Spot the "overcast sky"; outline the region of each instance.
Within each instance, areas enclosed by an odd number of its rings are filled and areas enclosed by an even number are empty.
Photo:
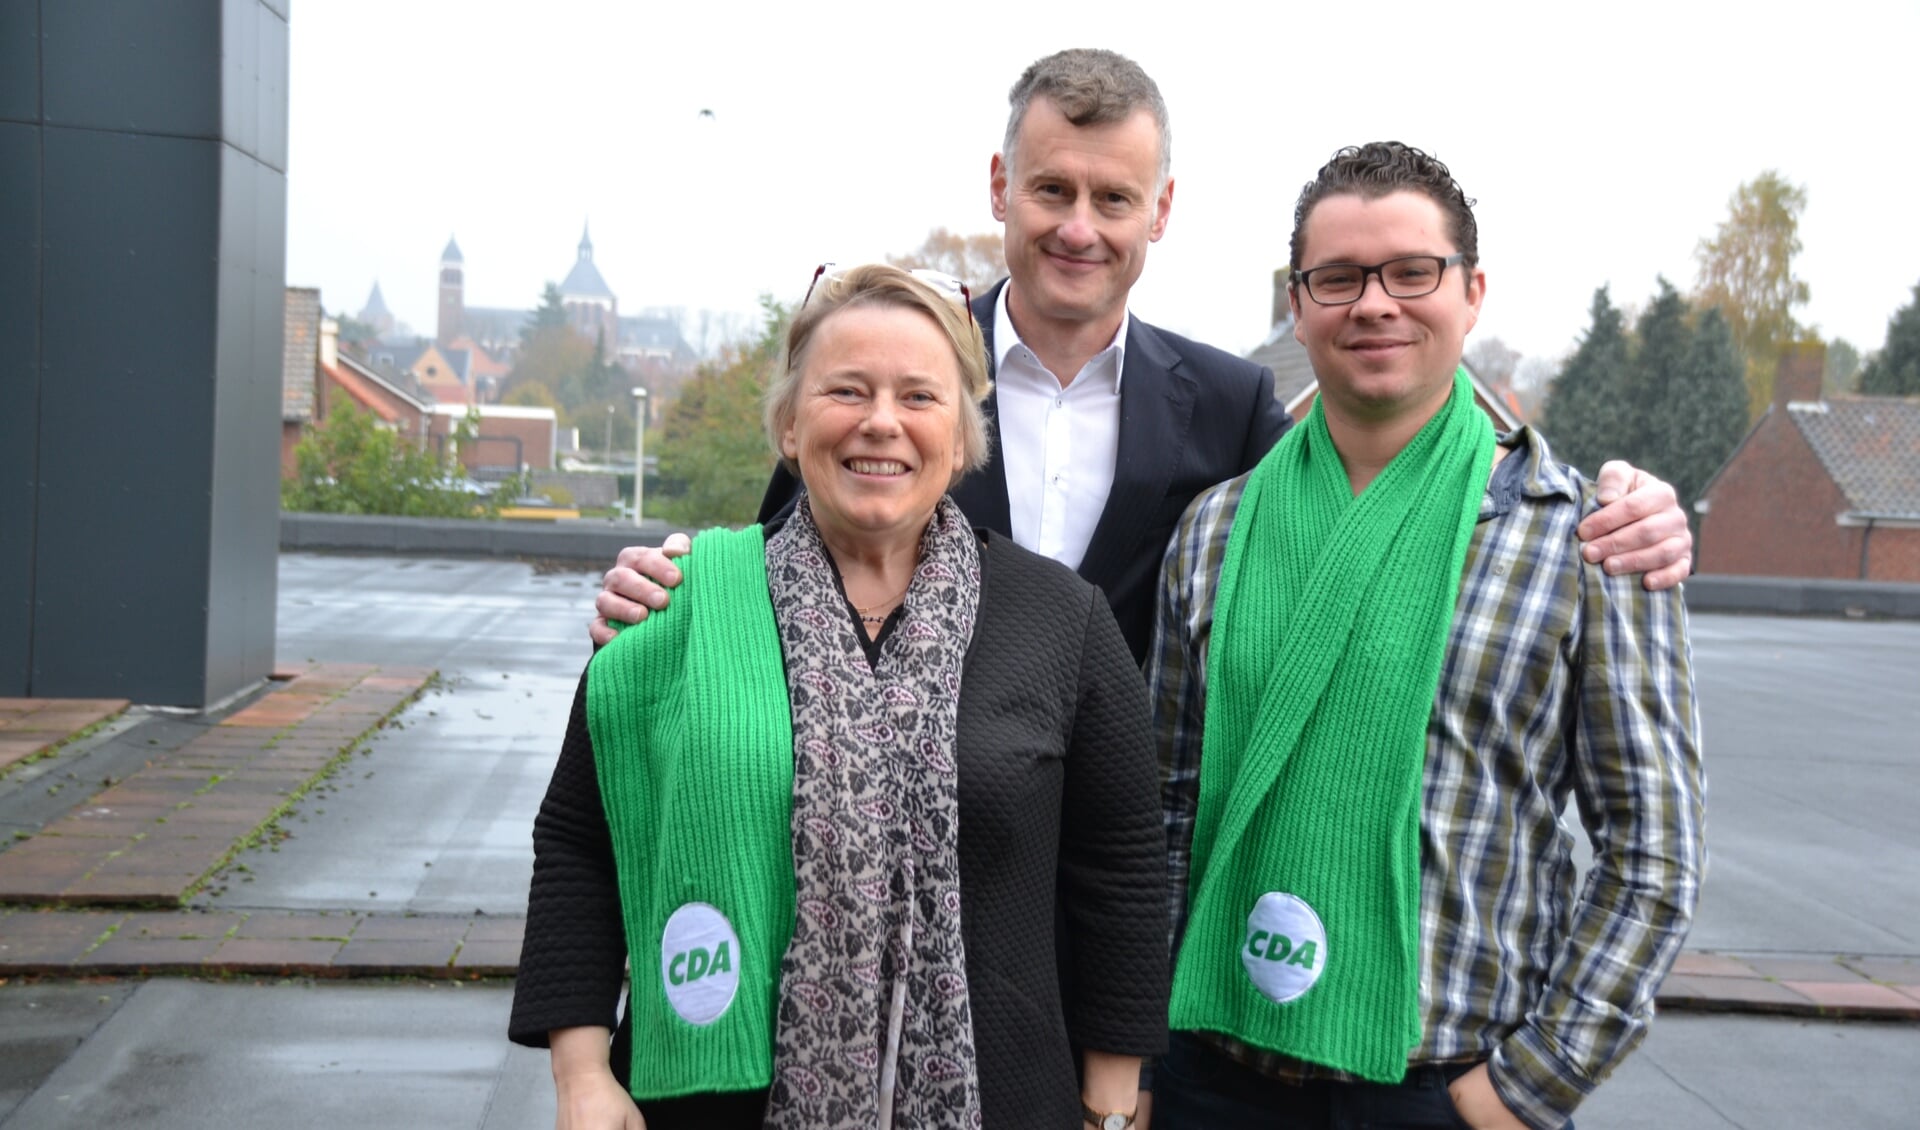
[[[302,0],[292,10],[288,283],[319,286],[329,311],[358,311],[376,278],[399,319],[433,333],[438,255],[451,233],[464,251],[469,304],[525,307],[570,268],[584,219],[591,221],[597,263],[627,313],[654,305],[751,311],[760,292],[796,300],[818,261],[858,262],[917,247],[930,227],[989,231],[988,166],[1005,126],[1007,88],[1031,60],[1067,46],[1107,46],[1137,59],[1158,82],[1171,108],[1175,197],[1171,223],[1132,295],[1135,315],[1240,353],[1268,331],[1272,269],[1285,264],[1293,203],[1301,185],[1340,144],[1396,138],[1437,153],[1476,199],[1489,292],[1479,329],[1532,356],[1560,356],[1576,343],[1594,287],[1610,283],[1616,304],[1643,305],[1660,274],[1689,290],[1695,244],[1725,218],[1733,189],[1769,167],[1808,189],[1797,272],[1812,288],[1801,320],[1871,351],[1920,276],[1920,147],[1912,144],[1920,3],[1290,4],[785,3],[432,0]]]

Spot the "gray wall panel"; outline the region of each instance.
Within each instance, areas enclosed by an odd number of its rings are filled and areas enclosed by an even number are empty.
[[[269,166],[284,173],[287,169],[290,55],[290,28],[283,3],[276,12],[271,4],[259,22],[258,87],[260,134],[260,149],[255,155]]]
[[[172,704],[205,702],[205,620],[208,596],[208,537],[214,414],[215,281],[221,145],[211,141],[46,128],[46,245],[42,437],[40,509],[45,516],[38,533],[34,687],[38,695],[97,694],[104,681],[135,701]]]
[[[219,334],[217,342],[209,569],[208,678],[214,697],[271,674],[277,582],[279,435],[283,317],[284,176],[235,148],[222,149],[219,279]]]
[[[145,703],[200,707],[244,688],[272,670],[275,608],[280,365],[285,255],[287,28],[285,0],[0,0],[0,401],[12,410],[0,414],[0,695],[123,696]]]
[[[35,0],[0,0],[0,120],[33,122],[39,119],[39,3]]]
[[[218,137],[222,121],[220,71],[222,0],[90,0],[84,3],[62,0],[42,4],[45,116],[49,124],[212,138]]]
[[[38,456],[40,363],[38,340],[39,303],[37,230],[39,222],[39,127],[0,121],[0,201],[8,202],[0,208],[0,406],[0,509],[0,697],[25,696],[30,662],[36,460]],[[0,35],[5,32],[5,20],[0,18]]]

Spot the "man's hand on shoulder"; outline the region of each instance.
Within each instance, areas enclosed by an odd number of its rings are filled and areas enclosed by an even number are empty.
[[[1685,515],[1670,484],[1617,459],[1602,465],[1596,484],[1602,509],[1586,517],[1577,528],[1585,561],[1600,564],[1609,575],[1642,574],[1642,585],[1650,592],[1675,587],[1692,573],[1693,538]]]
[[[661,547],[628,546],[619,553],[615,566],[603,576],[603,587],[595,599],[596,616],[589,624],[590,636],[596,647],[610,642],[617,633],[609,621],[635,625],[645,620],[650,611],[665,608],[669,600],[668,590],[681,583],[682,573],[671,561],[690,552],[690,540],[686,534],[676,533],[669,536]]]

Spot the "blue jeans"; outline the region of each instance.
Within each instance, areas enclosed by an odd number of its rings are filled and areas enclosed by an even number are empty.
[[[1188,1032],[1173,1032],[1168,1053],[1154,1068],[1153,1130],[1471,1130],[1457,1112],[1447,1088],[1450,1081],[1471,1068],[1467,1064],[1411,1067],[1401,1084],[1352,1083],[1318,1080],[1295,1085],[1274,1079],[1232,1060]]]

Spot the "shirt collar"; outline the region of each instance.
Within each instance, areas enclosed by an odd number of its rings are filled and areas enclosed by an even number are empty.
[[[1008,305],[1008,296],[1014,284],[1010,280],[999,290],[995,305],[993,334],[995,371],[1000,371],[1005,365],[1007,357],[1014,348],[1023,344],[1011,320]],[[1109,349],[1113,351],[1113,393],[1119,393],[1124,372],[1126,343],[1130,328],[1130,310],[1123,308],[1123,316],[1113,339],[1102,353]],[[1073,374],[1071,379],[1077,379],[1079,374]]]
[[[1498,437],[1498,441],[1510,450],[1509,455],[1494,467],[1482,503],[1479,520],[1484,521],[1510,513],[1521,497],[1544,498],[1558,495],[1577,503],[1582,499],[1579,484],[1565,466],[1554,461],[1542,436],[1529,425],[1523,425],[1512,432]]]

